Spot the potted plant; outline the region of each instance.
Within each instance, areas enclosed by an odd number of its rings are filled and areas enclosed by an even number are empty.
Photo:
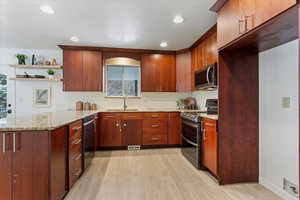
[[[47,71],[49,79],[53,79],[54,78],[54,74],[55,74],[54,70],[50,69],[47,70],[49,71]]]
[[[27,56],[23,54],[16,54],[16,58],[18,59],[18,64],[23,65],[25,65],[25,61],[27,58]]]

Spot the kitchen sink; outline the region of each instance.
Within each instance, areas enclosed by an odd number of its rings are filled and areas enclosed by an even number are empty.
[[[127,109],[124,111],[124,109],[107,109],[108,112],[130,112],[138,111],[138,109]]]

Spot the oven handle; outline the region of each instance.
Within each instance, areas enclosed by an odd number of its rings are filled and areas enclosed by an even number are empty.
[[[183,139],[188,143],[196,147],[198,147],[198,144],[195,143],[186,138],[187,137],[182,136]]]
[[[193,123],[189,122],[188,122],[185,120],[183,120],[182,123],[195,128],[200,128],[200,126],[198,123],[197,125]]]
[[[94,120],[91,120],[87,122],[86,122],[82,125],[86,126],[94,122],[96,120],[92,119]]]

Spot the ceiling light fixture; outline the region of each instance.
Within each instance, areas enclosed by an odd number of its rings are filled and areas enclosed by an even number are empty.
[[[164,48],[168,46],[167,42],[161,42],[160,46]]]
[[[40,10],[45,13],[48,14],[54,14],[55,12],[51,6],[47,5],[42,5],[44,6],[40,6]]]
[[[179,24],[184,22],[184,18],[183,17],[178,15],[179,16],[175,16],[173,20],[173,21],[175,24]]]
[[[79,42],[79,38],[77,36],[73,36],[69,39],[73,42]]]

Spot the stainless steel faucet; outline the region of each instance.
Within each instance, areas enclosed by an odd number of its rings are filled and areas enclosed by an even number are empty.
[[[126,110],[128,106],[126,104],[126,97],[124,97],[123,106],[124,111],[126,111]]]

